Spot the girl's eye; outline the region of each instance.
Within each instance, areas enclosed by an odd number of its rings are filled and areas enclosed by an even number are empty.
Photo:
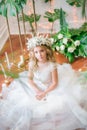
[[[44,52],[44,50],[41,50],[41,52]]]

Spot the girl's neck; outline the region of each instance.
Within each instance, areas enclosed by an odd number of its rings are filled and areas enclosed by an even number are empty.
[[[48,63],[48,61],[47,60],[42,62],[38,61],[38,66],[42,66]]]

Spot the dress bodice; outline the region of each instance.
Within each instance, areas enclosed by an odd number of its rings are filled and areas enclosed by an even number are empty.
[[[52,77],[51,73],[54,68],[55,70],[55,65],[57,64],[54,63],[49,62],[45,63],[45,64],[43,68],[38,68],[34,73],[34,81],[38,80],[39,81],[46,85],[52,84],[51,83],[52,79]]]

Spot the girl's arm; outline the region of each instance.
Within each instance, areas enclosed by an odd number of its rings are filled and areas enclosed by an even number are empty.
[[[33,79],[33,73],[32,68],[29,68],[28,77],[29,84],[30,84],[35,91],[36,93],[37,94],[41,92],[42,92],[37,86],[34,82]]]
[[[58,76],[57,69],[56,69],[54,70],[53,70],[51,74],[52,74],[52,82],[50,86],[43,92],[39,93],[39,95],[37,95],[37,98],[40,100],[46,96],[47,94],[48,93],[56,88],[58,83]]]
[[[58,76],[57,69],[54,69],[52,73],[52,83],[51,84],[45,91],[46,94],[53,90],[57,87],[58,81]]]

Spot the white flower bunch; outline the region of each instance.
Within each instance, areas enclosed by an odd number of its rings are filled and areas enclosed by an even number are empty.
[[[74,47],[69,47],[68,50],[68,52],[73,53],[76,48]]]
[[[69,52],[69,53],[74,53],[74,51],[77,49],[78,46],[80,45],[80,41],[79,40],[74,41],[71,39],[64,36],[62,33],[60,33],[57,35],[57,42],[55,46],[55,49],[60,52],[65,54],[66,53]],[[54,41],[54,42],[56,42]],[[66,50],[66,51],[65,50]],[[65,51],[65,52],[64,51]]]
[[[75,46],[79,46],[80,45],[80,41],[78,40],[77,39],[74,43]]]
[[[65,44],[66,45],[68,41],[68,38],[63,38],[63,44]]]
[[[65,45],[61,45],[60,48],[61,52],[62,51],[65,49]]]
[[[65,34],[64,34],[60,32],[61,33],[59,33],[55,35],[54,36],[54,43],[52,45],[53,50],[65,55],[69,60],[69,62],[73,62],[75,58],[76,57],[80,56],[80,54],[83,54],[81,53],[80,52],[79,50],[81,49],[81,45],[80,40],[76,40],[78,39],[74,40],[75,39],[71,38],[71,35],[67,34],[69,35]]]
[[[45,38],[41,36],[37,37],[34,37],[26,40],[28,40],[27,44],[26,42],[27,48],[28,50],[32,49],[37,46],[45,45],[50,46],[52,45],[54,41],[53,38]]]
[[[63,34],[59,33],[61,34],[58,34],[58,39],[62,39],[63,38]]]

